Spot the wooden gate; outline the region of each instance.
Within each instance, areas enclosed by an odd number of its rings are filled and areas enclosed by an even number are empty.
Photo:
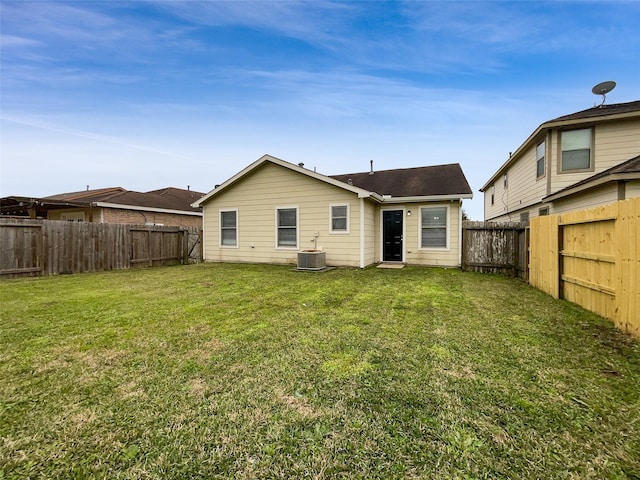
[[[557,298],[562,298],[578,304],[602,316],[613,320],[620,329],[640,338],[640,197],[586,210],[533,218],[531,222],[530,265],[530,284]]]
[[[154,266],[169,265],[180,263],[183,253],[182,242],[184,238],[183,232],[179,229],[171,230],[153,230],[146,228],[130,228],[131,257],[130,264],[132,267],[141,266]]]
[[[596,219],[574,220],[560,221],[558,232],[558,243],[560,247],[559,272],[559,297],[578,304],[606,318],[614,318],[616,309],[616,288],[615,265],[616,261],[615,242],[615,217]]]
[[[201,261],[200,229],[193,227],[187,228],[82,222],[0,218],[0,278],[9,278],[19,276],[43,276],[130,268],[134,267],[194,263]]]

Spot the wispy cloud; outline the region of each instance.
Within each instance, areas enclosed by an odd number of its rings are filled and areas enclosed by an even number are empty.
[[[629,35],[636,40],[640,37],[634,19],[640,15],[640,4],[626,1],[613,2],[583,1],[559,2],[500,2],[478,1],[452,2],[408,2],[403,2],[403,13],[413,29],[433,39],[455,45],[478,46],[500,52],[540,53],[573,51],[588,55],[593,47],[609,43],[619,43],[622,34]]]
[[[352,19],[360,8],[355,5],[343,2],[289,1],[255,1],[227,2],[189,1],[174,1],[170,2],[153,0],[146,2],[196,24],[212,26],[243,26],[276,33],[283,36],[307,41],[311,43],[332,41],[334,35]]]
[[[4,50],[10,48],[17,47],[34,46],[38,46],[43,44],[37,40],[11,35],[0,35],[0,47]]]
[[[164,157],[168,157],[183,160],[192,160],[190,157],[183,155],[165,151],[144,145],[137,144],[121,138],[76,129],[60,125],[37,120],[37,119],[8,116],[3,114],[0,118],[3,121],[37,129],[60,133],[71,136],[120,146],[135,150],[142,151]]]

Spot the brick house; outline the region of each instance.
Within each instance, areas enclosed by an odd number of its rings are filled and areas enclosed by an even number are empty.
[[[190,205],[203,197],[203,193],[171,187],[145,192],[130,191],[120,187],[113,187],[52,195],[41,198],[21,197],[13,196],[0,199],[0,217],[23,217],[53,220],[105,223],[138,224],[189,227],[202,227],[202,213],[200,208],[195,208]]]

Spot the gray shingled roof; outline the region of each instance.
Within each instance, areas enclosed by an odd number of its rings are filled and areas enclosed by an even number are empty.
[[[598,181],[598,180],[617,175],[636,174],[640,179],[640,155],[639,155],[622,163],[610,168],[569,186],[545,197],[543,200],[550,198],[562,197],[565,193],[575,189]]]
[[[332,178],[355,186],[382,195],[390,195],[394,197],[409,197],[443,195],[471,194],[472,191],[459,164],[450,164],[401,169],[385,170],[372,172],[366,172],[329,176]]]
[[[640,100],[631,102],[607,105],[596,106],[585,110],[562,116],[544,123],[553,123],[563,121],[585,119],[611,115],[627,113],[636,111],[640,111]]]
[[[114,204],[184,211],[190,211],[199,212],[201,209],[192,207],[191,204],[201,198],[204,193],[170,187],[147,192],[138,192],[125,190],[120,187],[114,187],[108,188],[54,195],[45,198],[49,200],[72,202],[76,204],[90,204],[96,202],[112,203]]]

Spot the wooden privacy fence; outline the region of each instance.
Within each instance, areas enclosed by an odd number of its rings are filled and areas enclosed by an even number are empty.
[[[465,221],[463,225],[462,238],[462,257],[461,264],[463,270],[487,273],[506,273],[523,279],[527,279],[528,231],[525,224],[515,223],[499,223]]]
[[[529,283],[556,298],[562,298],[578,304],[604,317],[611,319],[622,330],[640,338],[640,197],[596,208],[575,212],[538,217],[531,220]]]
[[[200,262],[200,230],[196,228],[153,226],[41,220],[13,219],[0,219],[0,278],[22,276],[40,276],[121,269],[143,266],[153,266]]]

